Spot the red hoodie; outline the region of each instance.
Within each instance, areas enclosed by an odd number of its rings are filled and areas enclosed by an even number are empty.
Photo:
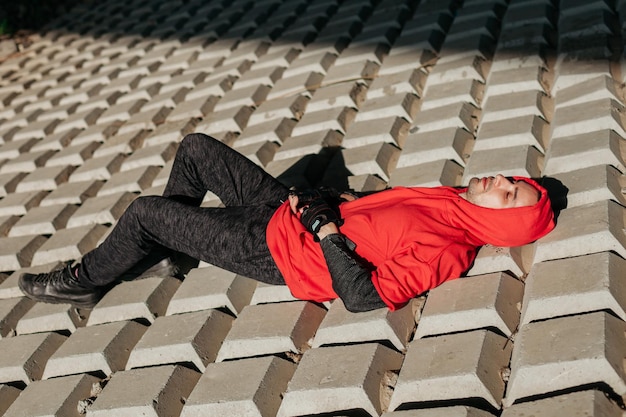
[[[391,310],[402,307],[412,298],[447,281],[461,276],[472,264],[478,247],[488,243],[498,246],[517,246],[529,243],[545,235],[554,227],[553,214],[546,190],[529,178],[514,177],[532,184],[542,195],[534,206],[503,209],[484,208],[469,202],[459,195],[467,190],[448,187],[418,188],[398,187],[340,204],[340,210],[344,222],[340,231],[356,244],[356,253],[373,265],[372,281],[382,299]],[[277,210],[267,226],[267,241],[270,251],[290,290],[296,298],[321,302],[337,298],[320,245],[316,243],[286,202]]]

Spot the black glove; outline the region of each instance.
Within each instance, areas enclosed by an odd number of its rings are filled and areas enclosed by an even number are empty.
[[[333,223],[339,227],[343,224],[343,220],[340,217],[338,210],[334,209],[322,198],[317,198],[304,207],[300,220],[307,230],[313,234],[317,239],[317,234],[321,227],[329,223]]]
[[[341,193],[332,187],[320,187],[315,189],[308,189],[301,191],[292,191],[291,194],[298,197],[298,202],[297,209],[308,206],[313,201],[321,198],[327,202],[332,207],[337,207],[342,202],[347,200],[341,198]]]

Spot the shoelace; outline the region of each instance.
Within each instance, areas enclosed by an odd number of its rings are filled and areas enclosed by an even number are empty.
[[[51,282],[59,281],[68,282],[68,279],[71,279],[71,270],[69,265],[66,265],[64,268],[46,273],[39,274],[34,277],[33,281],[38,282],[43,284],[47,284]]]

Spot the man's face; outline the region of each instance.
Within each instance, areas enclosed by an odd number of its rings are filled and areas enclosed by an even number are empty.
[[[469,183],[467,190],[462,195],[466,200],[479,206],[496,209],[529,206],[533,205],[539,201],[539,193],[537,189],[531,185],[523,181],[518,181],[510,180],[499,174],[494,177],[472,178]]]

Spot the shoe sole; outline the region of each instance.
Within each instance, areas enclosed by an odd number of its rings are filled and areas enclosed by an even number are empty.
[[[70,301],[66,299],[62,299],[52,296],[34,296],[28,293],[23,287],[21,280],[18,280],[18,286],[22,293],[28,298],[34,301],[55,304],[69,304],[75,307],[90,309],[94,307],[98,303],[100,299],[96,300]]]

